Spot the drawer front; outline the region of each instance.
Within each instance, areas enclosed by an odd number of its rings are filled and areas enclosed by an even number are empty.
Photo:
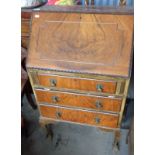
[[[108,127],[115,128],[117,127],[118,119],[118,115],[113,115],[101,113],[97,113],[88,111],[76,110],[63,108],[57,107],[47,106],[41,105],[40,108],[41,116],[54,119],[65,121],[68,121],[76,123],[80,123],[92,125],[99,126],[103,126]]]
[[[117,98],[118,99],[114,99],[96,96],[88,95],[83,95],[72,93],[61,92],[53,91],[45,91],[37,90],[35,91],[37,98],[38,102],[43,103],[51,103],[60,105],[69,106],[85,108],[108,111],[119,112],[121,107],[121,104],[122,100]]]
[[[92,79],[76,78],[60,76],[54,76],[42,75],[38,75],[38,80],[40,85],[47,87],[63,88],[70,89],[78,90],[89,91],[99,92],[108,93],[115,93],[116,87],[116,82],[112,81],[110,81],[96,80]]]

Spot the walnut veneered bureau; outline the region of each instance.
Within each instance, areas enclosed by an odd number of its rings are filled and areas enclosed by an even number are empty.
[[[27,64],[27,69],[31,82],[40,113],[40,122],[51,122],[58,121],[74,123],[99,127],[109,129],[119,129],[125,104],[130,77],[132,54],[133,30],[133,14],[128,11],[123,11],[103,9],[71,7],[68,10],[67,7],[58,7],[55,9],[54,7],[46,10],[37,10],[33,12],[32,16],[31,31]]]

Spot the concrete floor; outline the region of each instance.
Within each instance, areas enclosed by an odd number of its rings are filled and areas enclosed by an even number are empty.
[[[126,138],[128,131],[129,130],[121,130],[120,152],[113,149],[114,133],[112,132],[104,132],[98,129],[98,128],[79,125],[77,125],[66,123],[57,123],[50,126],[50,127],[53,132],[53,136],[52,140],[51,137],[46,137],[46,131],[45,129],[40,127],[38,121],[39,115],[38,110],[33,110],[28,103],[26,99],[24,99],[22,109],[22,114],[26,121],[27,131],[27,135],[26,137],[22,130],[21,144],[22,142],[21,150],[22,148],[22,155],[128,155],[128,146],[126,143]]]

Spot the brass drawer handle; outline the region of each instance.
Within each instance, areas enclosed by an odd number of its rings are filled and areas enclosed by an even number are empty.
[[[54,102],[58,102],[59,101],[59,97],[57,96],[52,96],[52,101]]]
[[[50,82],[52,87],[56,87],[57,81],[55,79],[51,79]]]
[[[100,101],[96,101],[95,105],[96,103],[96,108],[102,108],[103,106],[103,105]]]
[[[61,112],[56,112],[56,117],[57,119],[61,118],[62,114]]]
[[[103,90],[103,85],[101,84],[97,84],[96,87],[97,91],[102,92]]]
[[[95,118],[95,123],[98,124],[100,123],[100,118],[96,117],[98,118]]]

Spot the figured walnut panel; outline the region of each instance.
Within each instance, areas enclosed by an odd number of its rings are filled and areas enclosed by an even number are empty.
[[[28,67],[46,68],[47,69],[65,71],[87,73],[99,74],[119,76],[126,77],[129,75],[129,70],[131,57],[132,43],[133,19],[133,15],[116,15],[96,14],[92,14],[60,13],[54,13],[40,12],[33,14],[32,31],[29,56],[28,59]]]
[[[78,90],[88,91],[92,91],[96,92],[98,91],[97,88],[96,88],[98,84],[101,84],[103,87],[102,91],[100,91],[98,92],[109,93],[115,93],[116,87],[116,82],[112,81],[107,82],[102,80],[87,79],[77,78],[73,78],[58,76],[38,75],[39,84],[42,86],[48,87],[52,87],[51,79],[56,81],[56,88],[62,88]]]
[[[119,112],[121,107],[121,104],[122,100],[117,98],[113,99],[111,98],[98,96],[82,95],[73,93],[69,93],[53,91],[47,91],[35,90],[36,98],[37,96],[37,101],[41,103],[49,103],[57,104],[61,106],[67,106],[76,107],[87,108],[97,110],[102,110],[106,111]],[[54,99],[56,98],[57,100]]]
[[[117,127],[118,117],[117,115],[111,115],[109,114],[99,113],[77,110],[62,108],[41,105],[40,108],[41,116],[49,118],[56,119],[60,120],[73,122],[76,123],[82,123],[91,125],[102,126],[108,127],[115,128]]]

